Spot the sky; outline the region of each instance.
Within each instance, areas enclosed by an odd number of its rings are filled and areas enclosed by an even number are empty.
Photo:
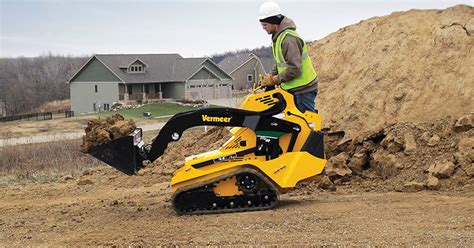
[[[86,56],[94,54],[177,53],[185,57],[200,57],[247,48],[253,48],[270,45],[270,37],[261,27],[257,19],[259,7],[265,0],[219,0],[79,0],[0,0],[0,57],[33,57],[50,53],[59,55]],[[343,27],[376,16],[388,15],[393,12],[414,9],[441,9],[460,4],[474,5],[474,0],[324,0],[305,1],[301,0],[275,0],[281,7],[283,14],[293,19],[301,36],[306,40],[319,40]]]

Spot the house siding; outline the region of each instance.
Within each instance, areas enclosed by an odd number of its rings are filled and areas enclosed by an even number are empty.
[[[111,71],[96,58],[95,57],[91,59],[91,60],[79,74],[75,76],[71,82],[114,82],[121,81],[118,77],[114,75]]]
[[[218,79],[217,77],[205,69],[202,69],[192,77],[191,76],[190,80],[205,80],[214,79]]]
[[[71,110],[78,114],[83,113],[87,113],[94,112],[93,104],[95,103],[98,111],[99,109],[99,102],[102,111],[104,104],[109,104],[110,108],[115,102],[118,102],[119,88],[119,82],[90,82],[86,83],[80,82],[71,82],[70,84]],[[95,92],[95,86],[97,86],[97,92]]]
[[[257,59],[253,58],[239,68],[235,71],[231,73],[231,75],[234,79],[234,81],[233,85],[235,90],[239,90],[251,88],[256,81],[258,81],[258,75],[260,74],[264,75],[264,72],[262,71]],[[251,82],[248,82],[247,77],[250,73],[253,77]]]
[[[207,61],[202,65],[204,65],[215,73],[216,75],[222,79],[231,79],[230,77],[225,74],[225,73],[221,71],[223,69],[221,69],[212,63],[208,61]]]

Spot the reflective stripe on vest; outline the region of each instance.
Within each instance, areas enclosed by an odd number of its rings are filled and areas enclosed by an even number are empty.
[[[301,69],[301,73],[299,76],[288,82],[282,82],[281,86],[284,90],[288,90],[306,85],[316,79],[317,75],[315,70],[312,65],[311,59],[308,55],[308,49],[306,44],[296,31],[288,29],[282,32],[277,38],[275,44],[272,43],[272,52],[277,65],[277,70],[279,74],[286,70],[288,66],[282,52],[282,43],[286,35],[291,35],[298,38],[302,40],[304,45],[303,45]]]

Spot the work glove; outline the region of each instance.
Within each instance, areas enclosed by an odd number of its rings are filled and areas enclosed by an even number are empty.
[[[264,78],[260,80],[260,86],[264,87],[271,86],[278,84],[278,76],[274,75],[267,74]]]

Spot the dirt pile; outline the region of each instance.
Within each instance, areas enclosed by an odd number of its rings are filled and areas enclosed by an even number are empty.
[[[367,190],[414,191],[425,189],[438,190],[455,190],[474,189],[474,131],[473,126],[474,114],[468,114],[456,120],[450,117],[431,122],[414,124],[410,123],[400,123],[388,126],[370,134],[358,136],[352,139],[345,138],[343,131],[327,132],[327,144],[326,151],[329,158],[327,171],[329,179],[337,185],[346,185],[359,186]]]
[[[115,139],[125,136],[131,133],[136,127],[134,120],[126,120],[122,115],[116,114],[108,117],[91,120],[89,121],[85,131],[86,134],[83,137],[83,143],[80,147],[81,151],[85,153],[88,152],[91,147],[103,144]]]
[[[345,27],[323,39],[313,42],[310,46],[310,53],[320,78],[317,106],[324,119],[324,125],[332,129],[344,130],[346,136],[354,137],[363,132],[370,133],[392,124],[406,122],[421,122],[432,121],[450,116],[455,118],[474,110],[474,50],[474,8],[466,5],[459,5],[443,10],[412,10],[404,12],[396,12],[388,16],[376,17]]]

